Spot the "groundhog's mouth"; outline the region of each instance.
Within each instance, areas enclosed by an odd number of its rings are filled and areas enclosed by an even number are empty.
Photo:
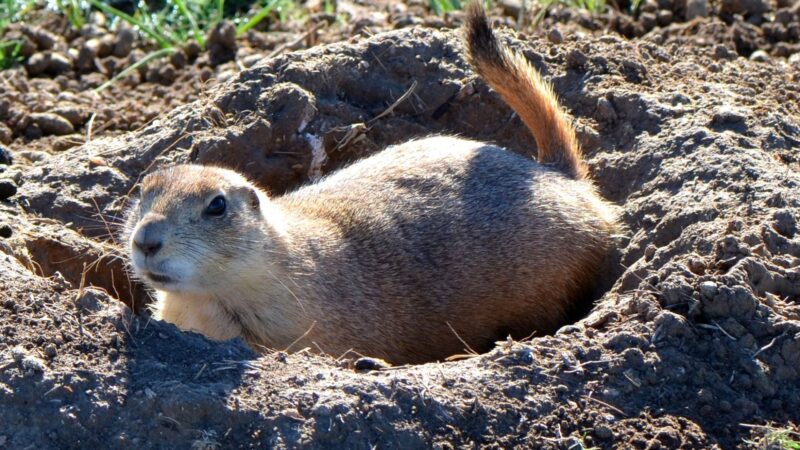
[[[159,283],[170,283],[175,281],[173,279],[169,277],[164,275],[158,274],[148,271],[149,272],[145,272],[145,277],[152,281]]]

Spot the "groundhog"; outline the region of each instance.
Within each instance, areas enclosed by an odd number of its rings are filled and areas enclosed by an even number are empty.
[[[484,11],[477,2],[468,7],[464,33],[468,59],[475,71],[509,104],[531,131],[537,144],[538,162],[490,144],[449,136],[429,137],[391,146],[303,188],[272,198],[237,172],[221,168],[184,164],[156,171],[143,178],[140,201],[130,209],[126,235],[133,272],[156,291],[154,317],[219,340],[241,337],[257,350],[295,350],[306,347],[336,356],[344,354],[378,357],[396,364],[441,360],[469,349],[484,352],[500,339],[555,331],[595,284],[616,229],[614,207],[600,198],[586,174],[574,130],[549,86],[524,58],[501,45],[489,25]]]

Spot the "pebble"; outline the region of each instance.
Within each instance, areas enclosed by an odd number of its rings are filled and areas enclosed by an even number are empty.
[[[17,192],[17,185],[11,180],[5,179],[0,181],[0,201],[4,201],[15,195]]]
[[[768,53],[763,50],[757,50],[751,54],[749,58],[751,61],[762,62],[768,62],[770,58],[768,54]]]
[[[6,125],[4,123],[0,123],[0,143],[5,144],[9,144],[13,137],[13,133],[11,129]],[[2,158],[0,155],[0,164],[2,164]]]
[[[782,8],[776,11],[774,19],[775,21],[784,25],[788,25],[794,21],[794,17],[795,15],[791,8]]]
[[[567,55],[566,60],[567,67],[570,69],[579,69],[585,67],[588,61],[587,57],[581,51],[576,49],[571,49]]]
[[[707,0],[687,0],[685,13],[687,21],[700,17],[707,17],[709,14],[709,9]]]
[[[378,370],[388,368],[392,366],[382,359],[366,357],[362,357],[355,361],[354,367],[357,372],[362,372]]]
[[[131,53],[136,35],[132,28],[125,26],[120,28],[120,29],[117,33],[114,45],[113,52],[114,56],[121,58],[127,57]]]
[[[192,40],[185,44],[183,49],[185,53],[190,60],[196,58],[202,50],[200,46],[196,41]]]
[[[175,69],[172,65],[163,65],[158,71],[158,77],[162,83],[169,84],[175,81],[177,77],[177,73]]]
[[[42,73],[47,70],[51,62],[50,54],[38,52],[40,53],[34,53],[25,63],[25,67],[30,77],[36,76]]]
[[[723,13],[733,14],[752,15],[763,14],[769,10],[769,3],[765,0],[722,0],[720,7],[720,11]]]
[[[179,50],[170,55],[170,61],[171,65],[177,69],[181,69],[186,65],[187,61],[186,55],[183,51]]]
[[[255,54],[253,54],[245,56],[242,60],[242,65],[247,68],[249,68],[255,65],[264,59],[264,55],[259,53]]]
[[[43,135],[41,128],[37,124],[33,123],[29,123],[24,130],[24,137],[29,140],[33,140],[41,138]]]
[[[41,130],[46,135],[63,135],[73,133],[74,129],[72,123],[63,117],[52,113],[38,113],[30,115],[32,120]]]
[[[232,22],[226,20],[221,22],[210,31],[207,44],[208,46],[217,45],[227,48],[236,48],[236,29]]]
[[[13,235],[13,231],[10,225],[6,224],[0,224],[0,238],[4,238],[5,239],[9,238]]]
[[[656,27],[657,21],[657,17],[655,13],[650,12],[640,14],[640,20],[643,27],[645,31],[649,31]]]
[[[74,105],[64,104],[53,109],[50,111],[54,114],[56,114],[66,119],[74,126],[78,126],[83,123],[84,119],[83,115],[78,107]]]
[[[55,345],[56,344],[50,343],[45,346],[44,351],[45,356],[52,359],[53,358],[58,355],[57,354],[57,349]]]
[[[563,36],[561,32],[557,28],[553,28],[548,32],[547,37],[550,42],[554,44],[561,44],[563,41]]]
[[[100,40],[96,38],[93,38],[86,41],[80,48],[76,62],[76,65],[79,70],[87,71],[95,69],[95,59],[98,55],[100,44]]]
[[[116,37],[111,34],[106,34],[99,40],[98,53],[98,57],[105,58],[113,53],[115,47]]]
[[[713,298],[717,293],[718,289],[717,284],[711,281],[707,281],[700,283],[699,288],[701,295],[706,298]]]
[[[717,59],[731,59],[736,58],[737,54],[733,51],[723,44],[717,44],[714,48],[714,57]]]
[[[47,69],[57,74],[65,72],[71,70],[73,66],[72,62],[69,57],[59,52],[55,52],[50,55],[50,61]]]
[[[611,123],[617,120],[617,114],[612,103],[607,99],[603,97],[598,99],[596,107],[596,116],[598,120],[606,122]]]
[[[716,108],[712,116],[712,124],[718,125],[723,124],[736,124],[745,122],[746,118],[745,114],[743,112],[728,105],[723,105]]]
[[[610,427],[604,424],[600,424],[594,428],[594,434],[597,438],[606,440],[612,438],[614,434]]]
[[[54,48],[57,41],[57,39],[55,35],[43,29],[37,29],[33,36],[33,38],[36,42],[39,49],[42,50],[50,50]]]
[[[656,20],[659,26],[666,26],[672,23],[674,16],[671,10],[659,10],[656,15]]]

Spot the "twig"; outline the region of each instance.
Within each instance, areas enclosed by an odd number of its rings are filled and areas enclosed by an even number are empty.
[[[469,346],[469,344],[464,341],[459,335],[449,322],[446,322],[447,325],[460,342],[465,346],[467,351],[472,355],[476,356],[480,354],[477,352]]]
[[[603,401],[593,397],[589,396],[584,396],[585,399],[591,400],[598,403],[599,404],[609,408],[614,411],[626,418],[629,417],[627,414],[618,408]]]
[[[296,38],[292,41],[283,44],[274,49],[266,58],[269,59],[277,56],[282,53],[287,49],[292,50],[310,35],[315,32],[324,27],[327,26],[327,22],[323,21],[316,24],[310,29]]]
[[[418,84],[419,83],[415,80],[407,91],[385,110],[384,111],[367,122],[368,127],[373,124],[373,123],[389,114],[398,106],[414,93]]]
[[[302,339],[306,337],[313,329],[317,322],[316,319],[311,325],[308,330],[295,340],[291,343],[282,351],[287,352],[288,352],[290,348]]]

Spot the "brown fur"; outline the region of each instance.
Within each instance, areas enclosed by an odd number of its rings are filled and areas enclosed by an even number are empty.
[[[488,350],[496,339],[555,331],[586,290],[592,287],[616,226],[612,207],[597,196],[593,186],[582,178],[585,171],[577,153],[574,134],[548,87],[521,58],[512,57],[484,32],[468,34],[468,43],[479,73],[505,97],[503,86],[515,86],[519,97],[538,106],[509,102],[528,124],[540,145],[538,154],[560,171],[491,145],[453,137],[432,137],[390,147],[316,183],[280,197],[270,198],[237,174],[225,169],[186,165],[160,171],[145,177],[141,203],[131,209],[128,226],[133,270],[157,290],[156,317],[219,340],[241,336],[256,348],[297,349],[307,346],[336,355],[352,350],[400,364],[438,360],[465,350],[461,339],[478,351]],[[205,213],[210,201],[221,194],[230,208],[219,218]],[[133,242],[157,241],[161,249],[147,257]],[[470,9],[468,30],[480,31],[480,10]],[[493,48],[506,56],[492,57]]]

